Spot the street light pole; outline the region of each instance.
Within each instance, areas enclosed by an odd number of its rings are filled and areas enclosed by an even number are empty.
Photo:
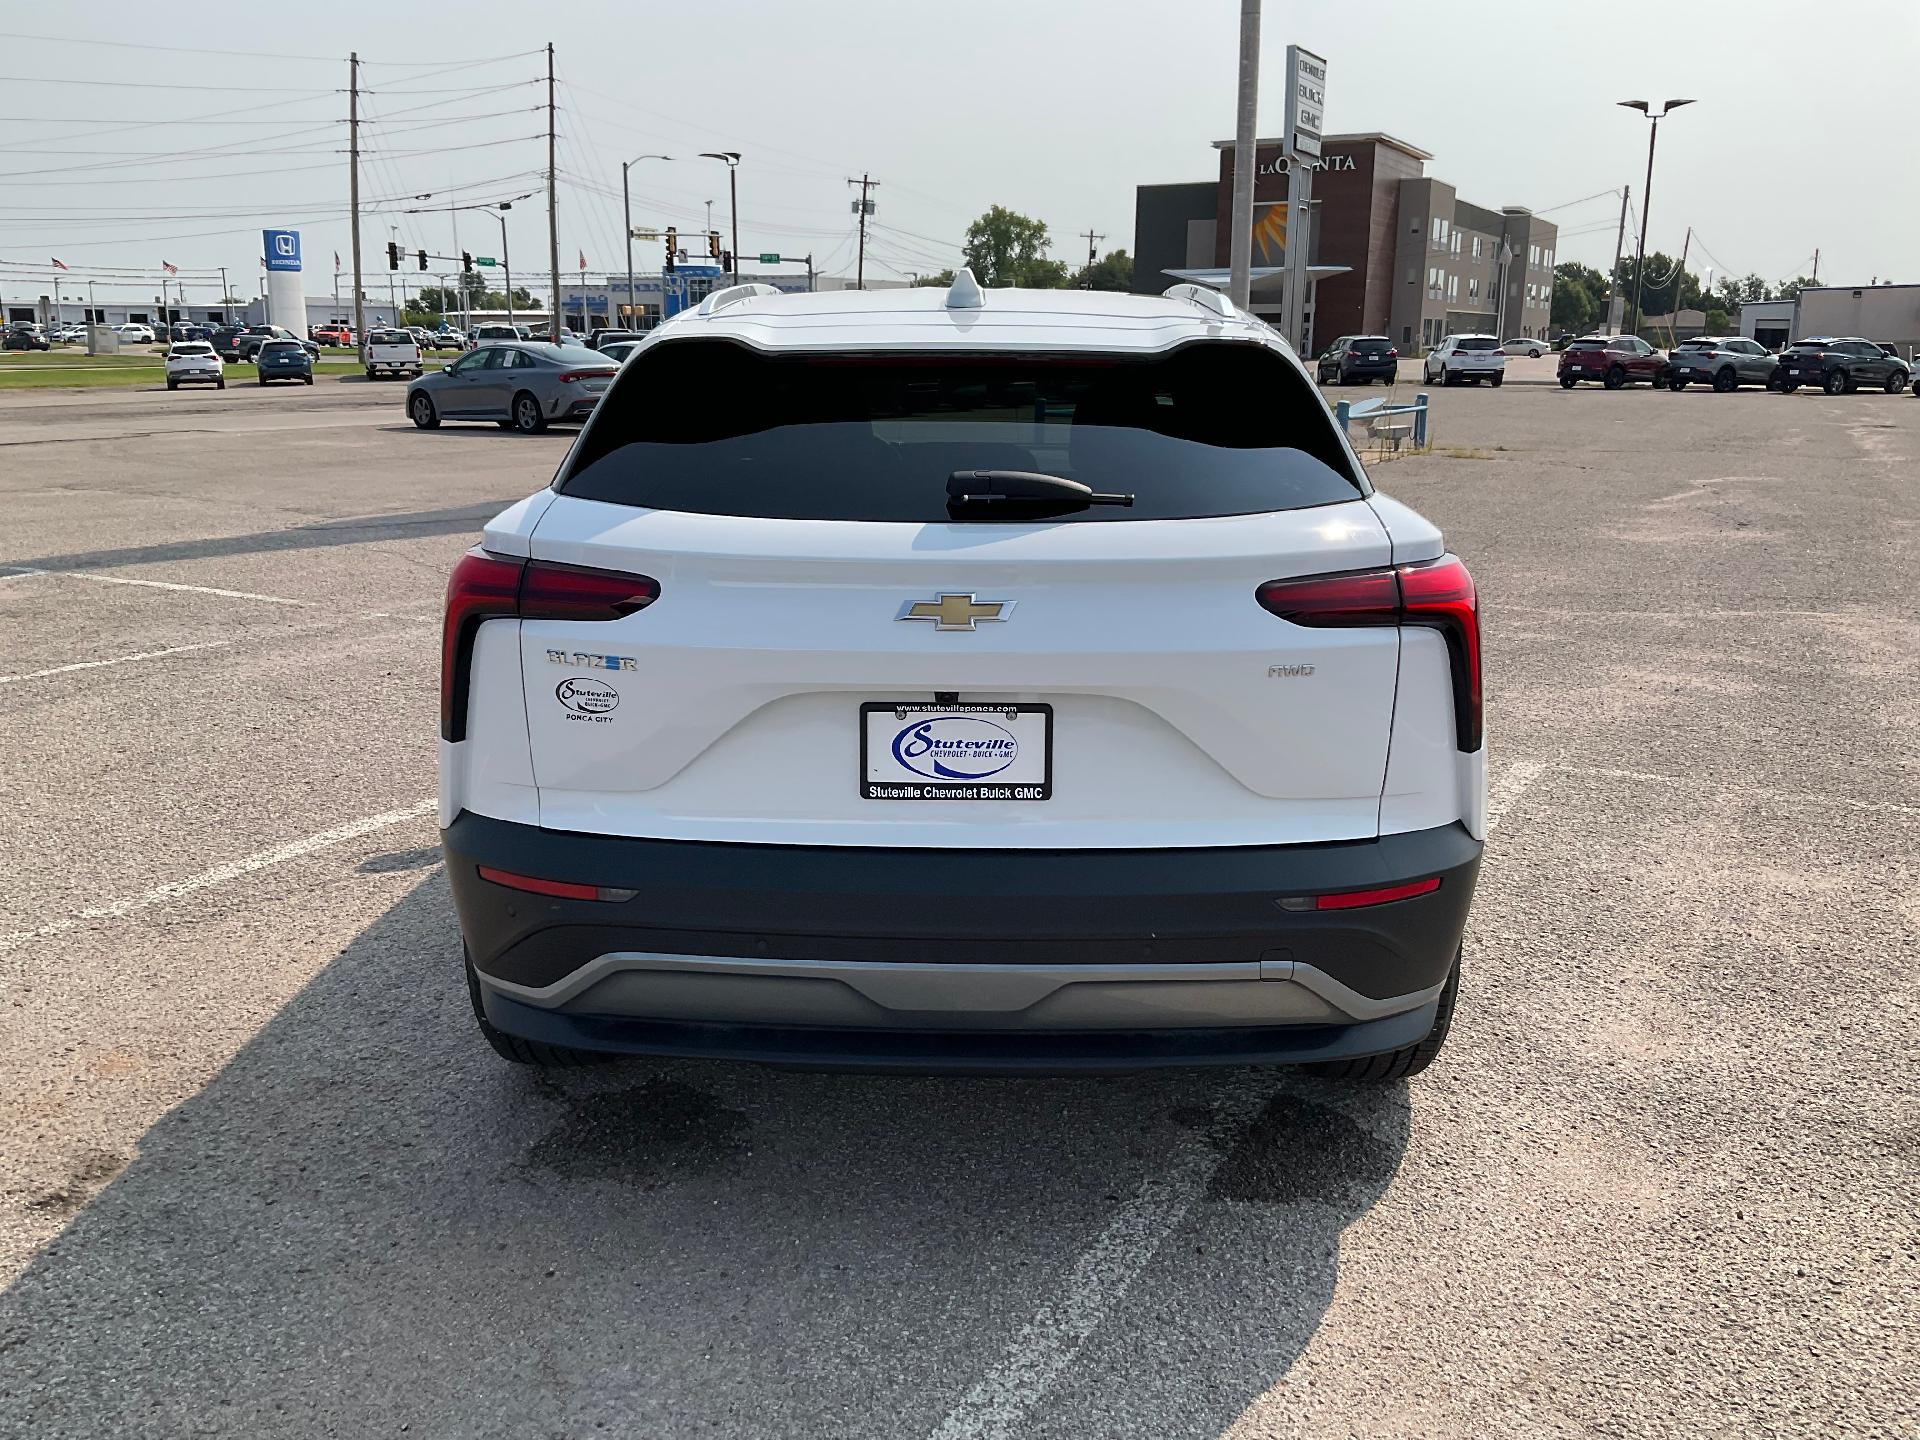
[[[1659,121],[1678,107],[1694,103],[1692,99],[1668,99],[1659,114],[1653,113],[1647,101],[1637,100],[1617,102],[1620,106],[1640,110],[1651,122],[1646,180],[1643,188],[1640,231],[1636,259],[1636,272],[1627,333],[1636,335],[1641,317],[1642,290],[1644,282],[1645,251],[1650,211],[1651,185]]]
[[[702,152],[702,158],[712,158],[720,160],[728,166],[731,208],[732,257],[733,263],[729,277],[729,284],[737,284],[739,279],[738,267],[740,259],[738,232],[737,183],[737,167],[741,157],[740,152]]]
[[[622,162],[622,190],[628,297],[628,328],[643,329],[638,322],[635,280],[632,249],[633,235],[630,204],[629,171],[632,165],[648,159],[672,161],[673,157],[659,154],[637,156],[633,160]]]
[[[509,325],[514,323],[513,298],[511,280],[510,253],[508,243],[506,218],[504,214],[497,213],[512,209],[512,202],[500,202],[497,207],[497,211],[483,206],[479,208],[499,222],[502,236],[501,257],[505,280],[505,292]]]

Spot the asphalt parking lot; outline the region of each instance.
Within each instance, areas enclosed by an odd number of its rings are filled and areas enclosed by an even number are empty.
[[[579,1436],[1068,1437],[1920,1435],[1916,856],[1920,854],[1920,402],[1914,396],[1558,390],[1548,358],[1512,362],[1514,384],[1434,393],[1436,451],[1377,467],[1375,482],[1439,522],[1479,578],[1487,627],[1492,830],[1451,1043],[1426,1076],[1374,1090],[1262,1071],[1065,1081],[862,1078],[650,1063],[542,1078],[499,1063],[474,1033],[432,820],[439,591],[485,517],[548,479],[570,438],[405,423],[400,386],[0,396],[0,866],[0,1434],[28,1436]]]

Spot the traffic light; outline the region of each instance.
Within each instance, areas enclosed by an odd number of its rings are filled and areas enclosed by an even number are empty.
[[[417,257],[418,269],[423,272],[427,270],[428,266],[428,258],[427,253],[423,248],[417,251]]]
[[[390,270],[397,270],[400,266],[400,250],[397,242],[389,241],[387,245],[387,250]]]
[[[467,252],[462,252],[461,259],[463,272],[471,273],[474,267],[471,254]]]
[[[729,274],[734,273],[733,254],[730,250],[723,250],[720,255],[722,268]]]
[[[664,272],[672,273],[676,270],[675,259],[677,244],[677,232],[675,227],[669,226],[665,232],[665,255]]]
[[[717,260],[722,256],[719,233],[715,231],[708,231],[709,247],[709,257]]]

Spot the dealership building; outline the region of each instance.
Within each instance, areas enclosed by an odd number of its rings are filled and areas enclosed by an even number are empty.
[[[1520,206],[1484,207],[1461,199],[1452,185],[1425,173],[1431,154],[1383,133],[1326,135],[1313,178],[1308,222],[1309,288],[1306,325],[1312,354],[1344,334],[1385,334],[1404,351],[1434,344],[1449,333],[1493,333],[1503,338],[1548,336],[1557,228]],[[1139,186],[1136,195],[1134,290],[1155,294],[1182,279],[1223,287],[1229,261],[1234,160],[1232,141],[1217,141],[1218,176],[1207,181]],[[1251,302],[1254,312],[1278,320],[1289,227],[1287,213],[1288,163],[1281,140],[1256,141]]]

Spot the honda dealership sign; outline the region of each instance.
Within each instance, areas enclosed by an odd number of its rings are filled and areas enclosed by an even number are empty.
[[[264,230],[263,235],[263,253],[268,271],[283,271],[298,272],[302,270],[299,232],[290,230]]]

